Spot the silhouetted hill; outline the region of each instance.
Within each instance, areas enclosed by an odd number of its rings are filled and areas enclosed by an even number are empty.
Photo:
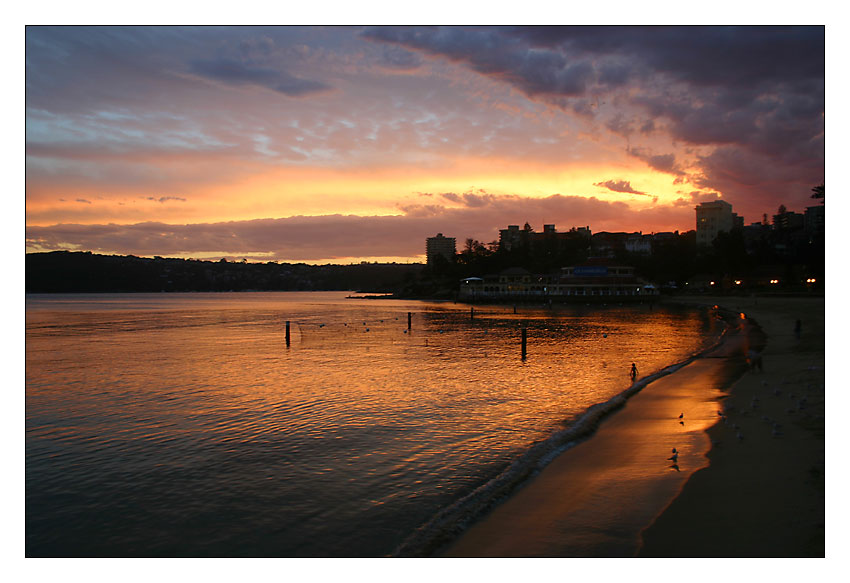
[[[257,263],[161,258],[101,255],[84,252],[55,251],[55,252],[26,254],[26,293],[130,292],[243,291],[279,291],[358,290],[368,292],[395,292],[417,277],[424,267],[420,264],[390,264],[368,263],[349,265],[318,265],[275,263]]]

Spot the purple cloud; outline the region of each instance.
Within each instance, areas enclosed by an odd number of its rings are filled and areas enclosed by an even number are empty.
[[[458,198],[462,206],[410,205],[399,208],[401,214],[392,216],[327,215],[181,225],[151,222],[128,225],[94,225],[64,224],[49,226],[30,226],[26,228],[27,246],[32,249],[47,250],[82,248],[96,252],[142,255],[183,255],[219,253],[289,261],[331,261],[337,258],[357,257],[418,256],[424,254],[424,239],[440,231],[450,236],[488,241],[498,239],[498,230],[507,225],[528,222],[538,227],[554,223],[561,230],[588,225],[595,230],[616,230],[624,214],[630,213],[643,230],[673,230],[693,221],[693,207],[672,207],[632,211],[626,203],[605,201],[592,197],[554,195],[543,198],[508,195],[470,194]]]
[[[164,196],[159,198],[151,197],[146,197],[146,200],[155,201],[160,203],[164,203],[167,201],[172,200],[184,202],[187,200],[181,197],[171,196]]]
[[[810,185],[824,180],[824,117],[825,40],[823,26],[760,26],[726,27],[553,26],[549,27],[469,27],[375,28],[364,31],[362,37],[455,62],[481,74],[512,85],[532,99],[538,99],[584,116],[598,117],[607,128],[620,135],[667,133],[673,141],[690,145],[735,149],[752,162],[758,160],[760,167],[735,179],[712,164],[725,154],[703,157],[700,175],[703,185],[723,190],[727,197],[744,202],[748,197],[769,198],[775,180],[756,182],[754,178],[787,173]],[[680,172],[672,158],[640,155],[653,169],[676,174]]]
[[[645,148],[634,147],[630,147],[625,151],[630,155],[643,161],[650,167],[661,172],[679,176],[684,175],[684,172],[677,166],[675,154],[653,154]]]
[[[610,180],[593,184],[594,186],[603,187],[615,192],[634,194],[649,196],[648,193],[636,190],[631,186],[630,181],[618,180]]]
[[[232,85],[257,85],[293,97],[300,97],[312,94],[320,93],[330,90],[332,86],[319,81],[299,78],[284,71],[253,65],[227,58],[196,60],[190,63],[190,70],[197,75]]]

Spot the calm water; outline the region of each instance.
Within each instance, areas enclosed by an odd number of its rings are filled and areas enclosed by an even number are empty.
[[[627,389],[630,362],[637,362],[641,377],[689,356],[718,336],[714,321],[702,313],[640,306],[534,308],[476,307],[475,318],[463,304],[345,299],[345,293],[285,293],[28,295],[26,314],[26,548],[29,556],[384,556],[436,513],[495,476],[533,444],[567,425],[590,406]],[[520,359],[520,328],[528,327],[528,359]],[[285,321],[292,321],[292,346],[285,348]],[[407,333],[407,312],[413,312],[412,331]]]

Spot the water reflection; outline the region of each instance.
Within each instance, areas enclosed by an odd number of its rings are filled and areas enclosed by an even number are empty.
[[[714,330],[712,320],[695,313],[633,307],[537,309],[477,306],[473,319],[463,305],[344,300],[341,294],[153,294],[133,296],[28,298],[26,364],[27,400],[27,546],[29,554],[292,556],[388,554],[401,537],[579,413],[629,386],[629,363],[637,362],[643,376],[696,350]],[[520,359],[520,329],[527,328],[527,360]],[[292,321],[291,349],[285,350],[285,321]]]

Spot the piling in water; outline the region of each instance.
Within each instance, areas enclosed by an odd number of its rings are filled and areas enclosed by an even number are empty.
[[[521,334],[521,355],[523,360],[525,360],[527,356],[527,329],[522,327]]]
[[[287,347],[290,347],[290,341],[291,343],[290,334],[290,321],[286,321],[285,336],[285,342]]]
[[[408,312],[407,316],[408,324],[407,326],[408,330],[411,330],[412,317],[412,313],[410,312]]]

